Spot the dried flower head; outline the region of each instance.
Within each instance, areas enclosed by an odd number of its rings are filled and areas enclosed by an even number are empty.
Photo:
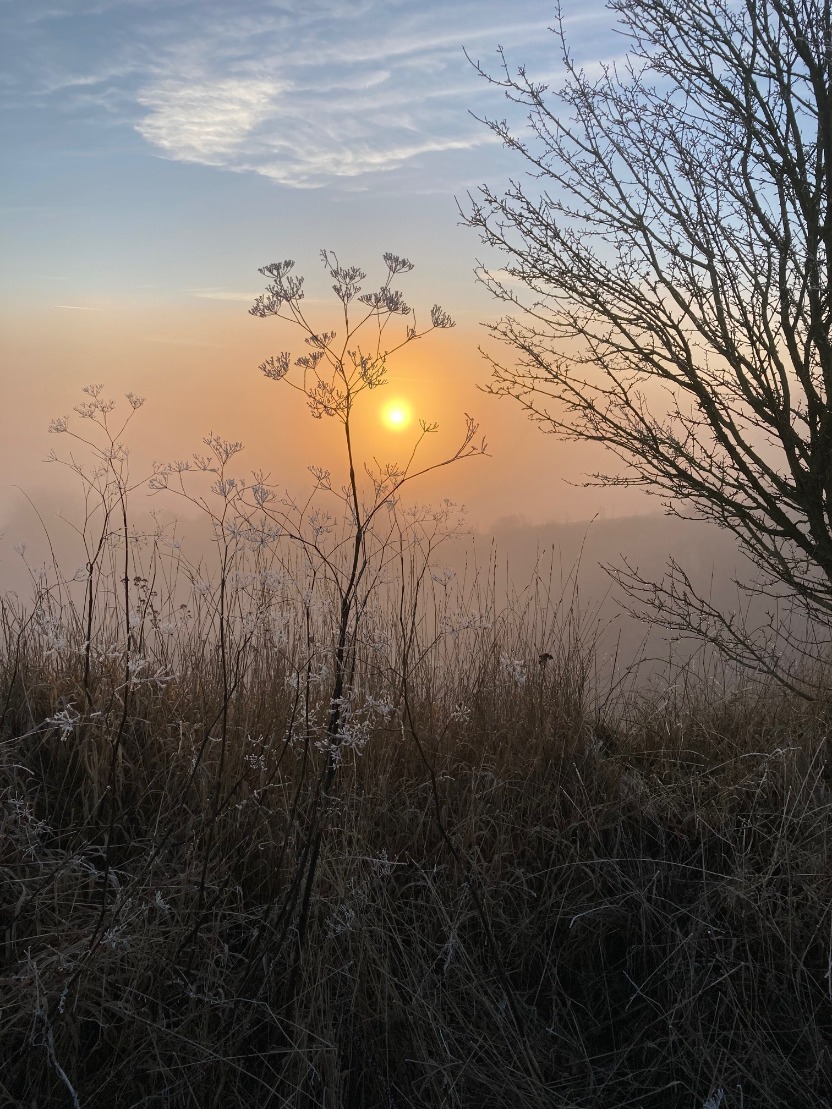
[[[289,352],[285,351],[280,354],[269,358],[259,366],[264,375],[273,380],[279,380],[283,378],[289,370],[290,356]]]
[[[441,329],[454,327],[455,323],[448,313],[443,310],[439,305],[435,304],[431,309],[431,321],[434,328]]]

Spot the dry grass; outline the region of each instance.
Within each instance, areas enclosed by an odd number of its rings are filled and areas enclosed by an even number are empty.
[[[574,622],[539,586],[507,612],[495,613],[488,587],[450,602],[440,588],[415,624],[426,653],[405,650],[401,612],[387,602],[364,616],[373,646],[358,647],[354,705],[384,700],[390,710],[367,712],[367,744],[345,752],[326,805],[319,797],[328,754],[315,746],[328,705],[319,644],[327,641],[326,601],[314,612],[284,593],[271,595],[268,620],[251,625],[251,578],[226,603],[225,658],[218,643],[216,596],[144,572],[146,607],[131,629],[146,664],[129,675],[118,648],[118,589],[102,593],[87,679],[83,606],[65,584],[23,611],[4,603],[0,665],[3,966],[0,972],[1,1102],[22,1108],[77,1107],[499,1107],[799,1109],[832,1105],[832,956],[829,705],[791,702],[770,688],[718,693],[708,683],[660,697],[618,694],[600,705],[591,692],[593,659]],[[317,827],[323,835],[304,924],[303,869]],[[467,631],[449,631],[453,606],[478,612]],[[429,624],[447,631],[430,650]],[[184,603],[176,629],[162,625]]]

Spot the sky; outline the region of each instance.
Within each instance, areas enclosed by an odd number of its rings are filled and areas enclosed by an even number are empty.
[[[460,223],[459,207],[481,182],[506,183],[525,169],[478,118],[511,114],[502,94],[478,76],[469,58],[496,73],[500,45],[512,69],[524,64],[532,77],[558,84],[561,60],[551,0],[287,0],[272,2],[190,0],[5,0],[0,6],[5,57],[0,86],[3,159],[0,283],[2,318],[0,522],[23,496],[63,495],[62,478],[42,460],[57,443],[46,434],[50,419],[70,414],[87,382],[101,382],[113,398],[130,391],[148,398],[132,429],[135,462],[188,456],[210,431],[247,443],[243,467],[266,469],[289,486],[307,479],[306,466],[328,462],[331,429],[314,425],[301,405],[256,369],[265,358],[294,342],[275,320],[255,320],[246,310],[264,284],[257,267],[291,257],[324,321],[333,309],[318,257],[322,247],[368,271],[368,288],[379,283],[384,250],[411,258],[417,268],[400,285],[423,319],[436,301],[455,317],[456,329],[435,333],[404,351],[362,426],[369,451],[394,460],[405,453],[408,433],[384,426],[379,410],[393,395],[405,399],[416,416],[441,424],[437,450],[455,446],[468,411],[479,421],[491,455],[444,471],[421,492],[422,500],[444,495],[467,504],[472,522],[482,530],[514,514],[533,522],[630,514],[654,508],[637,494],[577,488],[583,474],[599,468],[597,452],[541,434],[513,404],[481,393],[489,371],[477,347],[490,344],[482,325],[499,313],[473,271],[484,252],[475,232]],[[564,25],[575,60],[590,65],[622,56],[624,42],[600,0],[563,0]]]

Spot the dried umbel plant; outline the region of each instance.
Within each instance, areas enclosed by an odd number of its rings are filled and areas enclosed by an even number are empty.
[[[378,290],[363,292],[364,270],[342,265],[334,253],[323,250],[320,256],[342,310],[341,331],[317,332],[304,311],[303,278],[293,275],[294,263],[289,260],[262,267],[260,273],[271,280],[265,293],[257,298],[250,313],[261,318],[276,317],[299,327],[309,351],[293,359],[287,350],[267,360],[259,367],[267,377],[285,382],[305,396],[313,419],[332,419],[340,426],[347,480],[339,485],[328,471],[312,469],[318,488],[337,503],[349,524],[348,558],[340,562],[320,544],[322,532],[331,529],[331,520],[300,509],[292,521],[263,502],[264,511],[281,527],[297,525],[299,515],[313,525],[314,541],[311,548],[335,584],[340,604],[335,650],[331,709],[326,731],[333,771],[346,733],[342,728],[351,660],[350,642],[356,635],[355,619],[366,604],[362,594],[377,572],[377,561],[383,562],[393,531],[391,522],[402,488],[433,469],[485,452],[485,441],[476,442],[477,424],[467,415],[465,434],[454,452],[439,461],[421,466],[420,450],[426,438],[437,430],[437,425],[422,421],[407,463],[402,466],[357,459],[354,431],[354,413],[361,396],[387,383],[388,361],[398,351],[432,331],[454,327],[451,317],[437,304],[430,311],[430,325],[420,328],[416,315],[393,284],[395,278],[414,269],[410,260],[388,252],[383,255],[386,273]],[[389,334],[398,316],[405,326],[398,336]],[[361,488],[358,474],[362,471],[367,480]]]
[[[389,357],[434,330],[453,327],[452,318],[437,304],[430,309],[430,324],[420,329],[416,315],[393,284],[393,279],[414,269],[411,261],[388,252],[383,257],[387,273],[377,291],[362,292],[365,271],[341,264],[334,253],[324,250],[320,256],[341,307],[340,331],[319,332],[311,325],[303,306],[303,279],[292,274],[294,263],[288,260],[263,267],[260,271],[271,282],[251,308],[251,314],[260,318],[277,317],[298,327],[310,351],[293,359],[285,350],[259,367],[267,377],[286,382],[305,396],[313,419],[334,419],[340,427],[347,480],[338,486],[327,471],[314,472],[318,489],[335,499],[348,523],[347,558],[341,561],[320,545],[321,534],[316,521],[314,539],[307,549],[316,557],[336,588],[339,603],[330,704],[325,736],[329,757],[321,783],[322,796],[327,797],[339,764],[343,745],[355,740],[349,694],[355,665],[354,645],[367,600],[367,590],[377,581],[398,527],[395,510],[402,489],[427,472],[485,452],[485,440],[476,442],[477,424],[467,415],[464,437],[453,452],[440,460],[422,465],[420,451],[426,437],[436,432],[438,426],[420,420],[419,433],[406,463],[401,466],[364,461],[362,469],[368,480],[361,489],[353,423],[355,408],[362,395],[386,384]],[[321,820],[312,833],[299,929],[299,948],[305,934],[323,827]],[[277,514],[264,502],[259,506],[279,526],[286,527],[285,512]],[[397,317],[404,322],[404,334],[388,336]],[[307,514],[304,508],[294,518]]]
[[[437,304],[430,309],[428,322],[422,326],[393,281],[414,269],[410,261],[391,253],[383,254],[385,272],[379,288],[364,293],[365,271],[342,264],[333,252],[321,251],[321,259],[339,305],[332,331],[315,327],[306,312],[303,278],[295,274],[293,260],[272,263],[259,270],[270,283],[249,311],[258,319],[275,318],[298,329],[307,350],[294,357],[287,349],[265,360],[259,367],[265,376],[303,395],[312,419],[334,423],[343,449],[343,472],[339,475],[319,466],[309,466],[315,484],[306,497],[280,490],[260,471],[247,481],[231,474],[230,465],[243,446],[212,435],[204,440],[209,453],[167,465],[154,480],[153,489],[176,491],[209,512],[222,559],[220,593],[220,651],[226,660],[224,583],[241,550],[292,544],[303,555],[307,622],[321,606],[329,608],[329,642],[311,641],[305,679],[307,699],[312,670],[325,675],[329,686],[325,721],[305,733],[327,755],[317,788],[318,803],[306,827],[306,844],[291,895],[301,900],[297,947],[302,948],[330,793],[346,750],[362,748],[378,705],[357,703],[356,686],[359,647],[374,595],[399,574],[398,590],[406,595],[405,566],[413,567],[413,551],[421,550],[421,567],[410,574],[413,607],[434,545],[457,527],[450,501],[435,510],[401,504],[402,491],[425,474],[485,452],[475,421],[467,414],[464,432],[454,451],[429,461],[424,458],[426,441],[437,433],[438,425],[421,419],[404,463],[381,463],[368,452],[364,457],[356,437],[355,417],[365,395],[387,384],[390,361],[401,349],[434,331],[454,327],[452,318]],[[210,478],[211,501],[193,491],[190,475],[201,472]],[[406,640],[410,634],[403,623],[400,635]]]

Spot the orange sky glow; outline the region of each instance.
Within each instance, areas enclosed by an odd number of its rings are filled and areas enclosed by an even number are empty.
[[[250,0],[247,23],[213,0],[143,4],[160,18],[139,18],[131,5],[108,7],[80,0],[70,10],[33,0],[32,16],[12,5],[2,15],[12,67],[3,91],[5,148],[11,152],[0,213],[7,237],[0,272],[2,327],[0,533],[9,520],[38,526],[26,500],[57,499],[70,516],[82,492],[71,472],[44,461],[52,449],[66,454],[67,440],[46,433],[51,418],[72,416],[84,385],[99,381],[115,400],[130,391],[147,399],[129,428],[132,472],[138,481],[153,461],[189,458],[209,432],[246,443],[238,464],[243,475],[261,469],[290,491],[306,487],[310,466],[343,467],[342,442],[329,422],[312,419],[301,395],[259,373],[259,363],[284,349],[303,353],[302,336],[275,320],[254,319],[246,310],[265,285],[257,267],[291,256],[307,281],[306,307],[323,328],[337,327],[341,309],[324,278],[317,251],[325,246],[367,271],[367,290],[384,278],[383,251],[406,255],[417,268],[395,279],[422,328],[436,302],[458,322],[454,329],[433,332],[390,357],[387,386],[360,399],[354,418],[358,449],[365,459],[402,463],[409,457],[423,420],[440,428],[424,442],[420,458],[426,465],[455,451],[471,414],[488,442],[488,454],[430,474],[410,494],[421,502],[447,497],[468,507],[471,525],[486,531],[502,517],[518,515],[539,522],[622,515],[654,508],[642,495],[577,488],[583,474],[605,466],[601,452],[543,435],[513,403],[481,392],[490,374],[478,347],[489,343],[483,324],[500,310],[473,274],[482,244],[460,222],[458,206],[479,181],[506,182],[517,165],[470,112],[504,114],[503,98],[479,79],[461,47],[495,61],[497,44],[545,78],[559,64],[549,0],[519,0],[509,9],[497,0],[462,0],[449,8],[374,5],[375,17],[356,29],[346,8],[300,16]],[[602,0],[564,9],[576,49],[594,62],[621,49]]]
[[[0,496],[0,518],[22,502],[19,486],[37,501],[39,491],[61,489],[79,494],[77,479],[44,461],[52,449],[65,456],[67,441],[46,432],[51,418],[69,416],[80,433],[84,424],[72,413],[85,383],[103,382],[106,394],[119,402],[128,391],[147,398],[128,430],[135,478],[153,461],[190,457],[209,432],[244,442],[247,450],[237,459],[242,474],[263,468],[281,485],[296,489],[309,481],[308,466],[324,466],[337,474],[344,463],[341,437],[329,420],[313,420],[303,398],[284,383],[267,380],[258,369],[260,362],[278,350],[303,346],[286,323],[253,319],[239,302],[199,300],[170,307],[132,301],[85,312],[49,307],[21,312],[4,322],[4,360],[19,369],[5,380],[0,435],[5,446],[4,487]],[[403,463],[419,433],[418,420],[439,424],[439,431],[425,440],[422,456],[427,463],[453,451],[464,433],[466,412],[475,417],[488,444],[488,457],[467,460],[424,478],[412,494],[419,500],[448,497],[467,506],[471,523],[485,530],[500,517],[519,514],[534,522],[587,518],[590,514],[622,515],[643,509],[643,498],[609,494],[576,487],[583,473],[601,461],[598,452],[542,434],[510,403],[481,392],[485,366],[476,346],[484,337],[476,324],[463,323],[449,331],[434,332],[390,357],[388,385],[359,397],[353,420],[359,452],[364,458]],[[390,421],[391,407],[401,410],[405,420]]]

